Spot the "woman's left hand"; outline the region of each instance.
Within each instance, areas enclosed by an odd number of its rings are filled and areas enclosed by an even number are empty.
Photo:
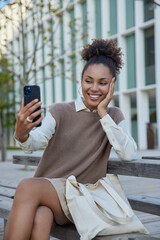
[[[107,94],[105,99],[100,102],[97,108],[99,116],[102,118],[106,115],[107,115],[106,109],[111,100],[113,96],[115,84],[115,77],[113,78],[112,79],[110,83],[108,94]]]

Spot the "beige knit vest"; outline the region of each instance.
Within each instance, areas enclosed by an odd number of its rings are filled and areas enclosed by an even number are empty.
[[[56,128],[55,133],[49,142],[43,155],[36,172],[35,177],[62,178],[66,178],[72,175],[76,176],[77,180],[82,183],[95,183],[97,180],[106,175],[107,163],[111,148],[111,146],[99,120],[100,120],[99,113],[82,111],[76,112],[74,101],[69,103],[59,103],[55,104],[51,107],[50,112],[56,121]],[[124,119],[123,115],[118,107],[110,107],[112,108],[107,108],[107,112],[115,122],[117,124]]]

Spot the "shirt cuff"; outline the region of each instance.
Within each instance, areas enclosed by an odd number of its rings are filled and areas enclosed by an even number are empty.
[[[103,129],[107,129],[111,127],[112,126],[118,126],[116,124],[110,116],[108,113],[107,115],[106,115],[101,119],[100,120],[100,121],[102,125]]]
[[[24,142],[22,143],[15,138],[15,135],[14,138],[15,140],[18,144],[23,150],[28,149],[28,147],[31,143],[31,138],[30,133],[28,139]]]

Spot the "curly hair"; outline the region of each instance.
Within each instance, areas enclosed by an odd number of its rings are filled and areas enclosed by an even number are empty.
[[[84,72],[88,67],[89,65],[98,64],[103,64],[109,68],[113,77],[117,77],[115,76],[120,72],[120,68],[121,70],[123,64],[122,59],[122,55],[121,48],[118,48],[116,43],[114,40],[94,39],[92,43],[84,46],[82,51],[81,53],[82,59],[86,61],[87,62],[82,72],[82,78],[84,73]]]

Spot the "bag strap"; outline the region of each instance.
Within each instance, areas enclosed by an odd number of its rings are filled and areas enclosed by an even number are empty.
[[[106,215],[101,212],[94,201],[90,193],[84,185],[79,183],[79,188],[81,192],[85,197],[90,206],[93,210],[103,221],[109,223],[107,224],[115,225],[115,221],[113,221],[113,220],[106,217]]]
[[[124,224],[128,222],[132,218],[134,214],[132,210],[128,205],[120,196],[114,189],[114,188],[110,186],[110,184],[106,182],[106,177],[105,180],[101,179],[100,181],[103,186],[106,190],[119,206],[126,215],[126,217],[119,217],[110,213],[109,213],[115,221],[117,221],[123,224],[124,222]],[[109,181],[108,178],[107,181]]]
[[[115,223],[124,224],[128,223],[134,215],[132,210],[129,207],[124,201],[112,187],[103,180],[100,180],[101,183],[105,189],[116,202],[121,208],[126,215],[125,217],[120,217],[107,212],[104,208],[104,210],[112,217],[110,219],[101,211],[100,210],[97,206],[92,197],[92,196],[88,190],[84,185],[79,183],[79,184],[81,191],[86,198],[89,204],[97,215],[101,218],[106,222],[110,224],[115,225]]]

